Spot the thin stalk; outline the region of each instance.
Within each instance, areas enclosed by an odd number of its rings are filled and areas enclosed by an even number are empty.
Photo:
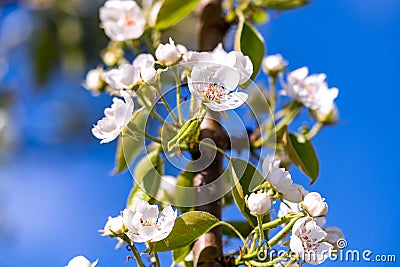
[[[133,253],[137,263],[139,267],[144,267],[144,265],[141,259],[140,254],[135,245],[133,243],[129,245],[131,250],[132,250]]]
[[[190,111],[190,117],[192,117],[194,113],[195,103],[196,102],[195,98],[193,94],[191,94]]]
[[[173,72],[176,84],[176,103],[178,112],[179,124],[182,125],[183,123],[183,118],[181,106],[181,85],[179,77],[178,69],[177,68],[173,68],[172,72]]]
[[[267,243],[269,248],[274,246],[275,245],[281,240],[285,237],[288,232],[291,231],[293,226],[297,220],[304,216],[303,212],[302,214],[301,212],[301,216],[297,216],[292,219],[287,225],[272,238]]]
[[[166,123],[165,122],[165,120],[152,108],[148,105],[147,100],[148,99],[146,99],[139,93],[140,94],[136,94],[142,101],[144,104],[147,110],[149,110],[150,114],[154,117],[162,124]]]
[[[124,234],[121,238],[123,239],[123,241],[127,243],[134,256],[135,259],[139,267],[145,267],[145,266],[142,261],[140,254],[133,242]]]
[[[262,217],[263,216],[259,215],[258,214],[257,219],[259,229],[260,237],[258,245],[259,250],[262,246],[262,244],[264,240],[264,230],[262,228]]]
[[[157,267],[161,267],[160,260],[157,252],[153,251],[153,257],[155,261],[154,263],[155,263]]]
[[[323,127],[323,123],[319,122],[318,122],[316,123],[315,123],[310,131],[305,134],[305,136],[307,140],[311,140],[322,128]]]
[[[253,238],[252,243],[250,248],[250,252],[253,252],[255,250],[256,242],[258,238],[258,232],[256,232],[253,236]]]
[[[223,221],[220,221],[219,224],[220,225],[226,226],[227,227],[234,231],[236,235],[240,238],[243,243],[245,243],[244,237],[241,234],[235,227],[228,223]]]
[[[253,266],[261,266],[259,267],[268,266],[272,266],[276,263],[278,263],[283,260],[287,258],[288,258],[289,252],[288,250],[286,253],[281,256],[276,258],[272,260],[267,262],[262,262],[254,261],[252,260],[248,262]]]
[[[154,142],[161,144],[161,139],[160,139],[149,134],[139,129],[137,129],[140,134],[142,134],[148,139]],[[134,136],[135,132],[133,130],[128,127],[123,128],[128,130],[130,134],[124,133],[133,138],[137,138]]]
[[[276,78],[274,76],[270,76],[272,77],[269,77],[269,81],[270,95],[270,107],[273,115],[274,113],[275,115],[276,99]]]
[[[166,100],[163,94],[162,95],[161,86],[159,82],[159,86],[156,86],[156,89],[158,93],[160,96],[160,98],[166,108],[168,112],[171,116],[174,121],[174,122],[178,124],[179,122],[172,110],[169,104]]]
[[[222,149],[212,144],[205,142],[200,142],[198,143],[206,146],[207,146],[207,147],[216,149],[217,151],[223,155],[230,161],[231,159],[229,155]]]

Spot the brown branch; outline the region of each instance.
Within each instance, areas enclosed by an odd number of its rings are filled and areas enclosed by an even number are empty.
[[[215,48],[223,39],[229,26],[222,17],[221,0],[203,0],[199,5],[199,22],[198,26],[199,42],[199,51],[209,51]],[[221,266],[222,258],[222,232],[220,226],[199,238],[195,243],[193,249],[195,266]],[[201,155],[197,152],[192,154],[193,159],[201,158],[212,162],[207,168],[197,173],[194,178],[194,186],[202,186],[210,183],[217,179],[222,172],[222,166],[223,158],[221,154],[217,153],[214,159],[207,160],[207,155],[213,155],[211,148],[206,148]],[[226,149],[227,138],[219,123],[220,119],[219,113],[209,111],[206,117],[200,127],[201,128],[200,139],[211,138],[219,148]],[[215,199],[215,193],[220,195],[222,188],[222,183],[213,190],[197,189],[196,199],[197,203],[203,203],[208,200]],[[210,203],[196,207],[196,210],[209,212],[221,220],[222,203],[220,199]]]

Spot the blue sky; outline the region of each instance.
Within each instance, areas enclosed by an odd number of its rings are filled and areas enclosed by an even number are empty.
[[[396,0],[319,0],[305,8],[281,14],[269,24],[260,27],[267,43],[267,53],[281,53],[289,62],[289,70],[308,65],[311,72],[327,72],[329,84],[341,89],[337,102],[340,112],[340,121],[337,126],[325,129],[314,141],[321,164],[320,178],[311,189],[322,193],[329,203],[328,225],[341,227],[348,242],[348,249],[371,250],[376,254],[395,254],[400,262],[400,257],[397,225],[398,203],[397,196],[399,183],[396,169],[400,147],[398,139],[399,122],[398,101],[400,94],[398,87],[398,77],[400,58],[400,2]],[[89,123],[94,123],[110,100],[104,97],[94,98],[79,86],[80,80],[66,81],[61,84],[54,78],[50,83],[50,89],[44,93],[32,93],[32,86],[21,81],[15,81],[11,78],[12,83],[25,86],[18,93],[17,107],[14,111],[17,131],[22,141],[18,151],[10,156],[0,167],[0,207],[5,216],[8,235],[0,240],[0,266],[8,267],[31,266],[63,266],[75,255],[82,254],[93,260],[100,258],[100,266],[122,266],[127,254],[126,250],[113,251],[115,241],[98,235],[97,230],[102,228],[108,215],[115,215],[125,206],[125,198],[131,186],[131,179],[128,173],[113,177],[108,175],[113,167],[113,153],[115,144],[101,145],[90,136],[90,124],[81,127],[87,127],[87,136],[76,141],[72,139],[65,144],[54,141],[55,127],[59,110],[72,103],[82,108],[73,115],[79,116],[80,112],[87,113]],[[27,52],[21,51],[10,56],[17,64],[9,70],[29,77],[29,70],[23,63]],[[304,184],[308,182],[305,177],[293,168],[293,179]],[[353,266],[357,264],[344,262],[338,263],[326,262],[322,266]],[[358,263],[365,266],[396,266],[388,263]]]

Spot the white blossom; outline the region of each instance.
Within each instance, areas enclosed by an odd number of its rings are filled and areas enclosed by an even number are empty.
[[[256,216],[266,214],[269,210],[271,206],[271,201],[270,199],[265,192],[261,192],[263,193],[251,193],[246,199],[246,203],[249,209],[251,214]]]
[[[301,203],[296,203],[285,200],[280,203],[278,214],[278,217],[282,217],[288,215],[286,214],[293,213],[297,214],[299,213],[303,210],[300,204]],[[324,216],[320,217],[318,217],[314,218],[314,220],[317,224],[317,225],[321,227],[326,224],[326,217]],[[309,193],[308,192],[308,191],[304,189],[302,193],[303,196]]]
[[[104,28],[106,34],[111,40],[116,41],[122,41],[139,38],[143,34],[146,21],[145,17],[142,11],[135,1],[125,0],[126,1],[116,0],[109,0],[105,2],[104,6],[100,8],[100,19]]]
[[[117,89],[126,89],[131,87],[137,84],[141,81],[140,72],[140,70],[136,67],[130,64],[121,64],[118,69],[113,69],[105,72],[103,77],[107,84],[109,84],[112,88]]]
[[[242,52],[238,51],[232,51],[227,54],[227,55],[225,59],[225,65],[232,67],[238,71],[239,71],[241,75],[240,79],[239,84],[243,84],[249,80],[253,72],[253,65],[249,57],[244,55],[243,54]]]
[[[171,232],[175,222],[177,215],[177,211],[172,209],[171,206],[164,208],[159,217],[158,205],[151,205],[145,201],[139,201],[135,213],[130,209],[125,209],[123,212],[123,221],[128,230],[127,235],[133,242],[155,242],[163,239],[167,237]]]
[[[287,80],[287,84],[283,84],[284,88],[283,94],[287,95],[295,99],[300,102],[309,109],[319,112],[320,115],[325,114],[329,114],[333,107],[334,101],[338,95],[338,88],[333,88],[329,89],[326,80],[326,75],[322,73],[320,74],[313,74],[308,76],[308,67],[303,67],[298,69],[291,72],[288,76]]]
[[[272,74],[276,74],[280,72],[286,67],[287,63],[286,59],[285,61],[281,54],[273,54],[275,55],[270,55],[264,58],[262,64],[263,68],[266,73]]]
[[[122,130],[129,122],[131,120],[134,107],[134,104],[130,95],[121,89],[120,93],[124,100],[124,101],[118,98],[113,98],[113,103],[110,108],[106,108],[104,111],[105,117],[98,121],[96,125],[92,128],[92,132],[94,136],[101,140],[100,144],[107,143],[116,139]]]
[[[156,80],[156,71],[154,68],[155,61],[154,57],[150,54],[139,54],[132,63],[133,66],[139,70],[141,79],[146,83],[151,84],[155,82]]]
[[[236,71],[228,67],[204,66],[195,66],[192,71],[191,75],[188,79],[188,86],[190,91],[194,96],[195,98],[202,99],[204,104],[210,109],[214,111],[223,111],[237,108],[247,101],[248,94],[241,92],[237,92],[236,88],[240,79],[240,74]]]
[[[190,68],[196,65],[202,66],[206,63],[210,63],[222,65],[233,68],[240,74],[239,85],[243,84],[248,81],[251,76],[253,72],[253,65],[249,57],[244,55],[239,51],[230,51],[229,53],[224,50],[220,42],[213,51],[208,52],[204,52],[190,51],[184,54],[183,59],[187,63],[189,68]]]
[[[95,92],[100,90],[104,85],[103,74],[103,69],[100,67],[98,67],[98,68],[90,70],[87,74],[86,76],[85,83],[84,85],[86,89],[95,91]]]
[[[304,198],[303,203],[302,201],[303,206],[311,216],[315,217],[322,216],[326,214],[328,210],[328,206],[324,198],[322,198],[320,194],[316,192],[312,192],[307,194]]]
[[[327,234],[317,225],[315,221],[305,217],[298,220],[293,226],[292,230],[292,234],[290,238],[290,249],[297,254],[308,263],[315,265],[321,264],[323,262],[329,257],[330,257],[333,246],[326,242],[320,242],[325,238]]]
[[[301,185],[294,184],[290,173],[283,168],[279,168],[280,160],[275,158],[271,155],[267,155],[267,156],[263,163],[263,172],[266,176],[266,180],[272,185],[275,190],[281,194],[283,198],[289,200],[289,201],[298,203],[302,201],[302,197],[303,197],[302,193],[304,189]]]
[[[182,56],[181,50],[182,51],[183,51],[182,46],[180,46],[181,52],[177,47],[172,39],[173,38],[169,38],[169,43],[163,44],[159,44],[155,52],[156,57],[159,62],[163,65],[170,66],[176,63],[181,60]]]
[[[91,263],[88,259],[83,256],[76,256],[68,262],[68,264],[64,267],[95,267],[97,264],[98,260],[94,261],[96,262]]]
[[[114,237],[115,235],[119,235],[123,233],[124,231],[124,226],[122,218],[122,216],[120,215],[116,217],[109,217],[104,227],[103,234],[101,235],[106,236]]]

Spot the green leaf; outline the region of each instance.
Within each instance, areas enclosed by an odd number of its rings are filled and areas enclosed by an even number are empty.
[[[137,185],[134,185],[131,190],[129,194],[126,207],[132,209],[134,211],[139,201],[143,200],[148,201],[150,201],[151,197],[143,190],[141,186]]]
[[[193,188],[193,180],[195,173],[186,171],[183,171],[177,176],[175,198],[176,201],[176,205],[182,213],[188,212],[188,211],[192,210],[195,205],[195,195],[193,194],[188,195],[187,192],[188,192],[187,188]],[[188,207],[187,203],[193,203],[192,207]],[[181,205],[184,204],[184,206]]]
[[[152,197],[156,196],[159,189],[162,177],[163,169],[161,157],[159,151],[159,146],[157,145],[154,149],[144,156],[136,165],[135,169],[133,173],[136,184],[132,189],[128,197],[127,203],[127,207],[134,209],[140,200],[144,200],[149,201]]]
[[[255,216],[251,215],[249,210],[245,202],[245,197],[251,193],[256,187],[262,183],[264,179],[260,172],[250,163],[238,158],[232,158],[229,163],[228,170],[225,171],[223,175],[228,175],[232,185],[232,193],[236,204],[239,209],[245,217],[249,223],[253,227],[257,225],[257,221]]]
[[[228,223],[237,229],[242,235],[243,236],[248,236],[253,229],[248,222],[242,221],[227,221],[227,223]],[[236,234],[231,228],[227,227],[223,227],[222,230],[223,234],[227,236],[236,238],[237,236]]]
[[[127,169],[132,162],[144,146],[144,136],[138,133],[133,136],[133,131],[138,128],[144,130],[146,122],[146,118],[148,117],[148,111],[144,109],[138,109],[133,115],[131,120],[123,131],[122,137],[119,138],[116,153],[116,160],[115,167],[112,174],[117,174]]]
[[[284,131],[282,140],[284,145],[285,150],[289,157],[292,162],[305,174],[311,179],[311,184],[317,180],[319,173],[319,163],[318,158],[314,149],[310,141],[307,140],[304,136],[300,135],[296,135],[288,132],[287,127]]]
[[[173,0],[165,0],[158,14],[156,23],[155,28],[159,30],[163,30],[168,28],[176,24],[192,12],[197,5],[200,0],[187,0],[183,1]]]
[[[185,247],[191,245],[195,241],[202,235],[208,232],[215,227],[219,225],[219,220],[214,216],[209,213],[200,211],[192,211],[184,214],[177,218],[174,225],[172,231],[168,237],[162,240],[157,242],[151,243],[151,246],[154,251],[159,252],[174,250]]]
[[[175,266],[176,264],[184,261],[186,257],[190,252],[191,251],[191,247],[190,245],[177,249],[173,250],[173,264],[170,266]]]
[[[253,64],[253,73],[250,79],[253,80],[257,75],[260,69],[264,55],[266,49],[265,46],[264,40],[262,36],[255,27],[248,23],[244,23],[242,27],[238,27],[238,32],[236,33],[235,50],[241,50],[243,54],[249,56],[249,57]],[[239,39],[239,43],[237,42]]]

